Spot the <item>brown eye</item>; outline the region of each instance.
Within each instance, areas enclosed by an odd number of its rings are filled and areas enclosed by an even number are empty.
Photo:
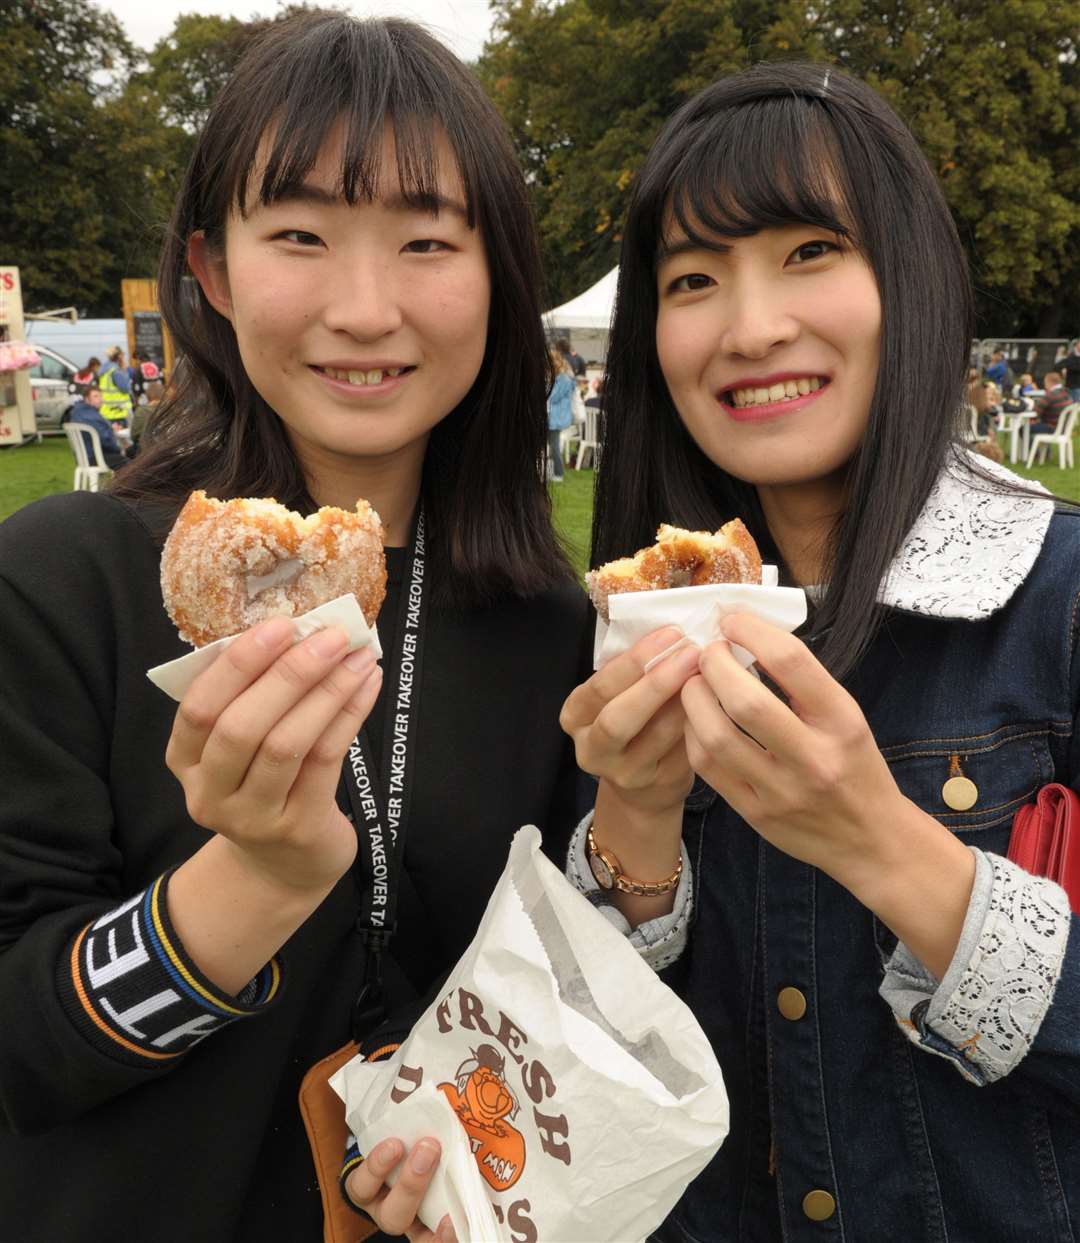
[[[678,278],[669,285],[670,292],[691,292],[703,289],[713,283],[712,278],[702,273],[691,273]]]
[[[840,247],[835,243],[820,239],[802,244],[793,253],[791,260],[797,263],[807,263],[820,258],[827,254],[839,251]]]

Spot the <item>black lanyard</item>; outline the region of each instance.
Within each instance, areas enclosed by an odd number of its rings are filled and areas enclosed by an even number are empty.
[[[406,575],[408,584],[405,599],[400,603],[398,623],[393,640],[398,678],[384,706],[385,720],[381,765],[375,766],[369,731],[363,727],[350,747],[343,769],[343,782],[359,839],[357,864],[363,877],[362,898],[355,928],[366,949],[363,983],[354,1007],[353,1038],[358,1040],[384,1017],[382,969],[382,956],[396,931],[396,914],[414,774],[423,645],[429,593],[425,589],[425,528],[422,508],[418,513],[409,552]]]

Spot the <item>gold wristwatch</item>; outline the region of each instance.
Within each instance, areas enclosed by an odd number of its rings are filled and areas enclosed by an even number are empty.
[[[587,850],[590,869],[601,889],[609,891],[615,889],[637,896],[659,896],[670,892],[676,888],[681,877],[682,865],[681,851],[679,863],[672,875],[660,882],[641,882],[626,876],[617,857],[611,851],[597,847],[591,826],[587,836]]]

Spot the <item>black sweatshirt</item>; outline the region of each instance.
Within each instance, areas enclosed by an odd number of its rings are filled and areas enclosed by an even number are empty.
[[[321,1239],[321,1204],[296,1102],[299,1082],[307,1067],[344,1042],[363,964],[354,928],[360,885],[348,874],[280,953],[237,1000],[214,991],[171,936],[160,884],[209,837],[186,814],[182,789],[163,764],[175,705],[146,679],[145,670],[186,652],[163,609],[158,576],[161,534],[149,517],[104,494],[77,493],[35,502],[0,527],[0,1243],[150,1243]],[[587,671],[586,609],[581,593],[571,585],[529,601],[507,600],[485,610],[430,609],[424,654],[415,782],[397,936],[387,979],[395,1001],[426,991],[466,948],[504,864],[510,839],[521,823],[537,823],[551,855],[559,859],[577,813],[572,750],[556,724],[561,702]],[[404,554],[390,551],[391,587],[379,631],[391,634]],[[104,927],[86,929],[112,911]]]

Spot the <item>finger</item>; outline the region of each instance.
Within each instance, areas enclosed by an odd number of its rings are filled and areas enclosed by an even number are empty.
[[[603,775],[627,788],[639,788],[654,783],[661,761],[683,740],[686,715],[677,692],[673,698],[662,706],[622,751],[605,762],[601,760],[596,766],[605,768]],[[588,772],[591,755],[585,746],[579,749],[579,763]]]
[[[770,756],[759,744],[738,729],[721,706],[704,675],[689,679],[681,692],[681,701],[685,711],[687,723],[686,736],[688,757],[692,767],[721,794],[725,793],[715,781],[735,778],[756,788],[764,785],[771,773],[772,763]]]
[[[295,630],[290,618],[276,617],[257,625],[223,650],[211,666],[196,678],[180,702],[166,755],[166,761],[171,771],[176,772],[198,763],[207,738],[224,709],[259,678],[293,641]]]
[[[623,751],[639,737],[667,704],[677,700],[678,693],[685,681],[697,672],[700,652],[695,646],[683,649],[655,668],[602,708],[592,725],[578,733],[580,760],[590,759],[603,762],[605,758]]]
[[[565,732],[570,733],[592,723],[606,704],[639,681],[644,676],[646,664],[682,638],[682,632],[676,627],[665,627],[639,640],[635,645],[606,664],[568,697],[560,717],[560,723]]]
[[[374,687],[369,685],[377,668],[373,651],[367,647],[348,655],[272,728],[258,749],[240,788],[241,795],[278,809],[283,806],[300,771],[311,763],[319,770],[331,765],[334,786],[344,753],[377,696],[381,679],[374,679]],[[363,715],[358,721],[359,710],[366,705]],[[344,720],[349,722],[349,732],[345,731]]]
[[[354,1204],[368,1212],[386,1193],[386,1178],[405,1156],[405,1144],[395,1138],[389,1138],[379,1142],[360,1164],[346,1178],[346,1192]]]
[[[289,801],[313,801],[333,796],[340,774],[343,757],[376,703],[382,683],[383,675],[380,667],[376,664],[367,678],[341,707],[320,737],[310,749],[289,794]]]
[[[702,653],[700,664],[701,673],[728,717],[742,730],[763,747],[778,756],[790,756],[801,748],[812,747],[814,742],[812,732],[779,697],[736,659],[728,642],[718,641],[708,645]]]
[[[754,655],[756,662],[785,692],[796,715],[804,721],[822,723],[834,718],[848,718],[853,701],[820,663],[802,640],[751,614],[742,613],[729,615],[721,623],[721,630],[725,638],[744,647]]]
[[[709,745],[698,736],[694,723],[688,713],[685,734],[686,751],[694,772],[698,773],[725,801],[740,816],[752,826],[759,804],[755,788],[744,777],[736,764],[726,763],[722,751],[717,754],[710,750]]]
[[[389,1234],[402,1234],[414,1224],[421,1203],[437,1167],[441,1151],[438,1141],[433,1138],[424,1138],[417,1143],[401,1166],[398,1179],[379,1206],[379,1223],[382,1230]]]
[[[275,726],[340,663],[347,649],[348,641],[344,631],[337,627],[329,627],[312,635],[284,652],[256,682],[241,694],[221,713],[204,746],[202,756],[204,792],[208,798],[224,798],[238,789],[264,740]]]

